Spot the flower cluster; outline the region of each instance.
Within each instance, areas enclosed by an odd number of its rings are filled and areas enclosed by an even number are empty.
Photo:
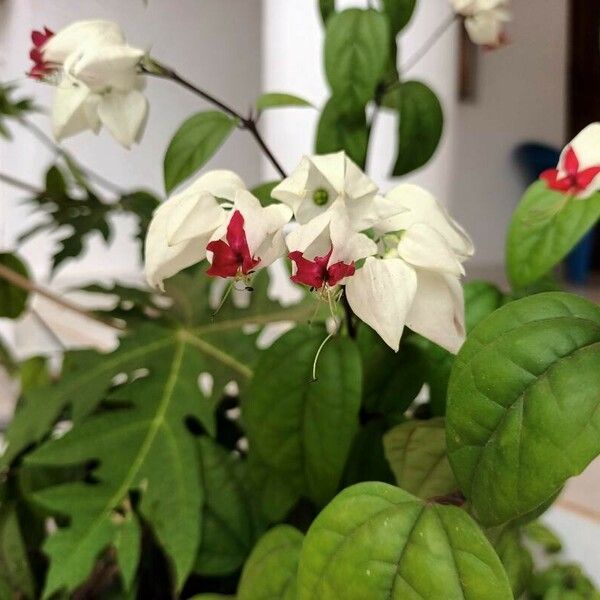
[[[561,192],[579,199],[584,199],[589,197],[600,190],[600,123],[593,123],[580,132],[564,150],[561,154],[557,168],[547,170],[541,174],[541,179],[545,181],[550,189]]]
[[[74,23],[55,34],[47,28],[32,33],[33,46],[29,57],[35,62],[29,73],[30,77],[56,84],[56,92],[52,113],[53,133],[59,140],[86,130],[99,131],[103,125],[123,146],[128,147],[138,140],[143,130],[149,106],[141,91],[144,81],[140,74],[140,63],[145,55],[144,51],[127,45],[122,31],[116,23],[102,20],[91,20]]]
[[[457,352],[464,339],[464,308],[460,278],[464,273],[462,264],[474,251],[468,235],[441,208],[431,194],[416,186],[404,184],[393,189],[385,196],[379,195],[377,186],[342,152],[334,154],[304,157],[294,172],[273,189],[272,197],[280,202],[265,207],[248,191],[238,176],[229,171],[213,171],[205,174],[185,190],[169,199],[155,212],[146,240],[146,276],[152,286],[162,288],[164,280],[186,267],[205,259],[211,264],[207,275],[228,278],[247,283],[254,272],[287,255],[293,264],[292,281],[307,286],[329,301],[338,297],[342,286],[353,312],[376,331],[391,348],[398,350],[401,336],[405,325],[452,352]],[[294,216],[297,225],[288,225]]]
[[[464,17],[466,30],[473,43],[491,48],[496,48],[506,43],[505,25],[510,19],[510,0],[450,0],[456,13]]]

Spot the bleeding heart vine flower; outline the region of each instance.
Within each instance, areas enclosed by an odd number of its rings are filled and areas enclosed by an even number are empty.
[[[593,123],[580,132],[561,154],[557,168],[547,170],[540,176],[547,184],[550,189],[562,192],[579,199],[584,199],[589,197],[600,190],[600,123]]]
[[[309,156],[303,157],[297,168],[273,190],[272,197],[291,207],[297,222],[304,224],[321,215],[330,211],[335,206],[342,204],[347,212],[351,227],[355,231],[365,230],[378,220],[377,203],[373,202],[378,189],[374,182],[343,152],[333,154]]]
[[[356,262],[377,253],[377,244],[366,235],[352,230],[349,218],[343,206],[337,205],[328,213],[323,214],[288,234],[286,242],[290,251],[288,257],[294,262],[292,281],[309,286],[325,295],[337,286],[342,285],[356,273]]]
[[[227,278],[231,278],[235,281],[242,281],[247,285],[251,277],[257,269],[266,267],[285,255],[286,247],[282,228],[292,219],[292,211],[285,205],[275,204],[263,208],[259,200],[246,190],[238,190],[226,219],[215,231],[206,247],[207,257],[211,265],[207,272],[208,276]]]
[[[149,227],[145,242],[145,272],[148,283],[153,287],[164,289],[164,280],[184,269],[205,259],[207,246],[217,230],[227,221],[228,214],[223,205],[225,201],[233,202],[239,190],[245,190],[244,182],[233,172],[224,170],[209,171],[200,177],[192,184],[181,192],[171,197],[156,209]]]
[[[474,44],[495,48],[503,45],[506,41],[505,24],[511,20],[510,9],[510,0],[451,0],[454,10],[459,14],[465,17],[465,27],[470,38]]]
[[[367,258],[366,262],[346,284],[346,295],[353,312],[362,320],[373,328],[391,348],[397,351],[405,325],[451,352],[457,353],[465,338],[463,293],[460,278],[464,273],[462,262],[473,253],[472,243],[464,231],[448,217],[430,194],[417,186],[401,185],[390,192],[385,199],[398,205],[398,215],[379,224],[379,256]]]
[[[54,34],[49,29],[31,34],[34,47],[30,54],[35,65],[29,73],[33,77],[57,84],[57,89],[52,112],[53,132],[58,140],[89,129],[97,133],[103,124],[124,147],[129,147],[139,139],[144,127],[148,110],[147,101],[141,92],[144,82],[140,74],[140,63],[145,55],[145,51],[127,46],[122,30],[116,23],[100,20],[77,22]]]

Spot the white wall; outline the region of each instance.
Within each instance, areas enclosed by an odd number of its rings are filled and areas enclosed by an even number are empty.
[[[260,0],[147,0],[87,0],[83,2],[72,0],[0,0],[0,80],[4,81],[20,78],[29,67],[30,30],[46,25],[55,30],[77,19],[100,17],[116,20],[123,25],[130,44],[150,48],[154,56],[178,69],[181,74],[245,111],[260,92]],[[150,117],[142,144],[128,151],[120,147],[105,132],[96,138],[88,132],[65,142],[65,146],[84,163],[127,189],[141,185],[162,194],[162,158],[169,140],[182,121],[196,111],[208,108],[203,101],[169,82],[150,80],[146,89],[151,107]],[[109,275],[128,275],[139,270],[137,247],[131,240],[133,221],[121,218],[115,243],[109,251],[99,237],[93,240],[83,261],[67,263],[59,272],[62,280],[88,273],[101,278]],[[0,139],[0,170],[35,184],[40,184],[44,166],[49,163],[52,156],[20,128],[14,127],[15,141],[9,144]],[[249,135],[237,131],[211,162],[210,167],[226,167],[237,170],[251,185],[259,181],[259,154]],[[19,233],[30,224],[26,209],[17,206],[21,193],[0,183],[0,248],[12,248]],[[39,278],[47,276],[52,242],[43,236],[25,245],[23,251]],[[52,88],[32,81],[25,81],[25,90],[44,107],[50,107]],[[48,133],[49,125],[46,115],[35,120]]]
[[[481,52],[478,73],[478,97],[472,104],[459,104],[454,131],[453,156],[451,202],[453,213],[473,236],[477,251],[473,263],[479,266],[501,264],[504,258],[505,233],[511,214],[523,192],[523,185],[512,160],[512,152],[518,144],[527,141],[545,142],[561,147],[564,141],[566,116],[566,76],[567,2],[563,0],[514,0],[514,21],[509,27],[511,45],[495,52]]]

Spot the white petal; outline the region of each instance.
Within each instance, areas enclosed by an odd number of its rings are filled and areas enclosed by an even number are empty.
[[[90,97],[90,91],[85,85],[65,79],[56,89],[52,110],[52,123],[54,136],[58,140],[74,135],[91,127],[87,111],[86,104]]]
[[[248,190],[241,190],[236,193],[234,204],[230,214],[231,216],[237,210],[241,213],[244,219],[244,230],[246,237],[250,254],[254,255],[265,239],[269,230],[269,224],[265,218],[264,209],[257,198],[252,195]]]
[[[139,76],[137,66],[146,52],[142,50],[122,45],[94,47],[82,53],[78,60],[69,66],[72,75],[83,82],[94,91],[103,91],[108,88],[113,88],[120,91],[128,91],[136,88]]]
[[[473,255],[474,250],[472,241],[462,227],[448,215],[443,207],[438,204],[434,196],[424,189],[418,186],[410,184],[401,184],[390,191],[386,196],[388,201],[395,202],[398,208],[398,213],[394,216],[384,220],[376,225],[376,229],[382,233],[405,230],[417,223],[425,223],[434,229],[448,242],[455,252],[465,259]]]
[[[116,139],[126,148],[130,148],[133,143],[138,140],[144,127],[148,110],[148,102],[142,93],[135,90],[126,93],[115,91],[103,95],[98,107],[98,114],[102,122]]]
[[[356,233],[351,229],[350,220],[344,208],[342,203],[338,201],[331,211],[330,230],[331,247],[333,251],[328,264],[331,265],[341,262],[348,264],[362,259],[371,256],[377,252],[377,244],[367,236],[360,233]]]
[[[299,251],[305,254],[307,258],[312,259],[316,256],[323,256],[327,254],[331,248],[331,241],[329,232],[329,228],[331,213],[327,212],[313,219],[308,223],[297,228],[289,233],[286,239],[287,246],[290,251]]]
[[[417,273],[417,291],[406,321],[408,327],[452,353],[456,354],[463,343],[465,338],[463,289],[458,278],[448,274],[436,273],[419,269]]]
[[[102,20],[88,20],[73,23],[55,34],[44,46],[43,51],[45,60],[56,63],[62,64],[70,54],[84,47],[119,44],[123,44],[125,41],[123,33],[119,25],[113,22]]]
[[[592,167],[600,166],[600,123],[593,123],[588,126],[579,133],[572,141],[569,145],[574,149],[579,161],[579,169],[582,170]],[[600,175],[598,175],[585,190],[586,191],[578,195],[579,198],[587,198],[600,189]],[[559,168],[564,174],[564,162],[568,146],[562,152],[559,163]]]
[[[366,260],[363,267],[357,271],[355,275],[347,279],[345,289],[349,303],[354,313],[377,332],[381,337],[393,350],[398,351],[400,341],[406,318],[414,296],[417,285],[415,271],[399,259],[378,259],[371,257]]]
[[[500,16],[493,11],[483,11],[465,19],[465,26],[468,34],[472,42],[478,45],[495,46],[499,44],[504,27],[504,19],[501,19]]]
[[[260,263],[258,266],[261,268],[268,266],[280,258],[284,257],[287,253],[286,243],[284,237],[283,232],[281,229],[271,234],[267,235],[260,247],[256,251],[256,257],[260,259]]]
[[[445,239],[434,229],[424,224],[417,223],[402,234],[398,247],[398,253],[400,257],[413,266],[420,267],[433,271],[444,272],[457,276],[464,275],[464,269],[458,257]]]
[[[185,195],[171,198],[168,202],[174,203],[174,207],[170,212],[167,223],[166,237],[168,245],[172,246],[208,234],[209,236],[226,221],[226,212],[211,194],[205,193],[200,195]]]
[[[236,194],[238,190],[245,190],[246,187],[242,179],[235,173],[229,170],[211,170],[200,176],[190,185],[181,192],[181,194],[194,194],[207,192],[218,198],[222,198],[234,202]]]

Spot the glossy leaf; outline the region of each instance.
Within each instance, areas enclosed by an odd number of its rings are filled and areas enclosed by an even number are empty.
[[[295,488],[318,504],[324,504],[335,494],[354,435],[357,429],[361,392],[360,356],[353,342],[347,338],[335,337],[325,345],[319,357],[316,382],[312,380],[312,368],[318,349],[327,335],[323,327],[298,327],[284,335],[262,354],[256,368],[252,384],[243,404],[243,416],[251,449],[256,452],[261,461],[285,479]]]
[[[501,534],[495,545],[496,550],[506,570],[513,592],[515,598],[521,598],[528,586],[533,575],[533,559],[530,552],[523,544],[518,529],[507,528]]]
[[[296,579],[298,563],[303,541],[303,535],[293,527],[288,525],[279,525],[263,536],[256,545],[244,567],[238,590],[237,600],[296,600]]]
[[[336,98],[331,98],[324,107],[318,123],[316,143],[316,153],[325,154],[344,150],[351,159],[359,165],[364,166],[366,159],[369,133],[364,108],[354,115],[347,115],[341,112]]]
[[[382,0],[383,8],[389,19],[391,25],[392,35],[395,36],[409,23],[416,7],[416,0]]]
[[[21,288],[16,286],[4,278],[0,277],[0,318],[17,319],[24,311],[28,302],[29,293]],[[28,270],[22,261],[13,254],[9,253],[0,253],[0,265],[28,279],[29,277]]]
[[[363,108],[374,97],[376,88],[386,67],[388,56],[389,24],[387,18],[382,14],[372,9],[362,10],[354,8],[332,15],[327,22],[325,45],[325,70],[339,113],[354,115]]]
[[[168,194],[177,186],[196,172],[212,157],[238,124],[236,120],[219,111],[204,111],[196,114],[186,120],[177,131],[171,141],[164,157],[164,174],[165,188]]]
[[[555,292],[535,295],[510,303],[496,311],[473,330],[455,361],[448,392],[447,431],[450,460],[462,490],[470,501],[475,515],[483,524],[496,525],[521,517],[535,510],[560,489],[568,478],[581,472],[600,452],[600,409],[600,308],[588,301],[572,295]]]
[[[504,294],[494,285],[490,283],[482,281],[472,281],[464,284],[465,314],[465,324],[467,332],[469,332],[484,319],[504,304]]]
[[[393,171],[393,176],[402,176],[423,166],[432,158],[440,142],[442,136],[444,119],[441,105],[435,93],[424,83],[417,81],[408,81],[401,84],[398,95],[399,103],[399,137],[396,162]]]
[[[544,550],[546,552],[550,554],[561,552],[563,546],[561,540],[553,530],[539,521],[534,521],[527,524],[523,529],[524,534],[533,542],[541,546]]]
[[[600,217],[600,192],[584,200],[579,200],[549,189],[544,182],[538,181],[529,187],[513,215],[509,228],[507,240],[507,268],[510,281],[516,287],[522,287],[532,283],[543,276],[563,259]]]
[[[422,421],[414,420],[398,425],[389,431],[384,437],[384,445],[386,457],[396,478],[396,482],[402,489],[424,499],[439,497],[457,491],[458,486],[448,460],[445,433],[445,424],[443,419],[438,418]]]
[[[199,574],[207,576],[226,575],[235,571],[240,567],[251,550],[260,532],[260,528],[242,462],[217,444],[208,437],[203,437],[198,441],[200,460],[200,478],[204,493],[199,550],[194,571]]]
[[[306,100],[298,96],[286,93],[271,92],[263,94],[257,99],[256,104],[257,110],[262,111],[267,109],[291,107],[312,107],[312,104]]]
[[[513,600],[509,582],[499,559],[483,533],[466,512],[456,507],[428,504],[400,489],[383,483],[362,483],[344,490],[321,512],[308,531],[302,550],[298,575],[298,600],[365,600],[404,600],[408,598],[434,600]]]

